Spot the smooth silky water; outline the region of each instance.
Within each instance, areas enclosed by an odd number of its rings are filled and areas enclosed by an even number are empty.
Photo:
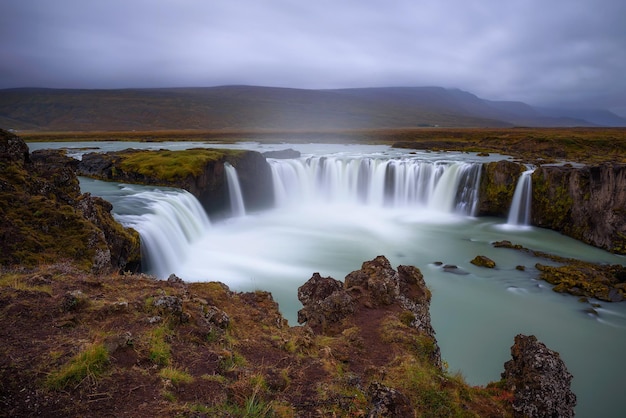
[[[421,195],[411,197],[399,189],[402,181],[395,180],[395,195],[386,197],[372,189],[365,193],[354,178],[324,179],[327,190],[320,196],[319,181],[312,183],[298,162],[271,160],[273,171],[285,173],[296,163],[296,173],[275,182],[278,206],[271,210],[243,215],[211,224],[193,197],[184,191],[81,179],[81,188],[113,202],[115,215],[122,223],[137,228],[141,234],[144,251],[154,255],[148,261],[152,272],[162,279],[173,273],[188,281],[222,281],[237,291],[266,290],[271,292],[291,325],[296,325],[297,290],[314,272],[340,279],[377,255],[385,255],[395,268],[400,264],[415,265],[421,270],[432,293],[431,316],[443,357],[452,372],[460,370],[469,383],[480,385],[499,379],[516,333],[534,334],[549,347],[560,353],[574,377],[573,388],[578,397],[577,417],[623,417],[622,395],[626,382],[623,354],[626,347],[626,303],[612,304],[604,302],[592,313],[590,304],[578,302],[576,297],[554,293],[548,283],[536,281],[535,263],[553,264],[518,251],[491,246],[494,241],[506,239],[529,248],[563,256],[598,262],[626,264],[626,259],[589,246],[551,231],[533,227],[509,225],[505,219],[471,217],[471,201],[452,201],[433,186],[446,178],[443,171],[453,166],[457,171],[469,168],[465,164],[486,161],[469,154],[408,153],[381,146],[349,146],[314,144],[264,145],[248,143],[236,147],[260,150],[291,148],[300,150],[310,166],[319,163],[318,155],[327,155],[325,176],[340,176],[341,169],[328,169],[328,159],[345,168],[357,157],[370,156],[370,183],[385,180],[376,177],[388,164],[383,159],[414,159],[444,166],[437,178],[432,172],[423,176]],[[496,262],[496,269],[479,268],[469,262],[477,255],[486,255]],[[213,147],[217,144],[193,143],[172,143],[178,148],[198,146]],[[447,187],[470,187],[453,179],[450,170]],[[446,272],[438,262],[459,266],[456,273]],[[150,148],[169,148],[167,144],[149,144]],[[51,145],[80,148],[90,144]],[[162,235],[168,227],[181,230]],[[148,248],[160,242],[162,250]],[[118,144],[116,149],[129,147],[128,143]],[[394,176],[404,169],[393,168]],[[515,266],[526,266],[525,272]],[[217,146],[233,148],[231,144]]]

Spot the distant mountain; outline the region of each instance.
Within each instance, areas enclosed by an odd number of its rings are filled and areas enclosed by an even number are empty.
[[[427,126],[456,127],[556,126],[626,126],[626,120],[604,110],[579,112],[535,108],[520,102],[502,102],[485,100],[462,90],[437,87],[404,87],[316,90],[247,86],[220,86],[204,88],[132,89],[110,90],[81,90],[29,88],[0,90],[0,127],[8,129],[68,131],[75,130],[154,130],[177,129],[220,129],[225,130],[270,129],[319,130],[416,127]]]

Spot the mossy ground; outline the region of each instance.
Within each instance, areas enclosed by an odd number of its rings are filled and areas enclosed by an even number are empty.
[[[397,389],[407,396],[417,416],[510,416],[510,404],[503,390],[470,386],[459,376],[437,368],[427,360],[433,341],[426,341],[406,324],[406,314],[396,309],[362,311],[363,316],[341,324],[341,332],[315,335],[308,327],[289,327],[278,311],[277,305],[267,292],[233,293],[220,283],[183,283],[179,281],[160,281],[144,275],[91,275],[77,268],[71,262],[29,269],[5,270],[0,273],[0,341],[0,408],[10,416],[42,415],[47,416],[209,416],[223,417],[366,416],[371,407],[367,388],[373,380]],[[156,306],[154,301],[167,295],[182,299],[182,312]],[[214,308],[229,315],[229,323],[218,326],[205,320],[207,311]]]
[[[146,177],[161,179],[166,182],[171,182],[193,176],[200,176],[209,162],[224,161],[227,155],[232,158],[244,152],[245,151],[231,150],[193,149],[188,150],[172,151],[166,150],[152,151],[148,152],[144,151],[128,152],[118,153],[120,160],[116,167],[127,172],[134,172]]]

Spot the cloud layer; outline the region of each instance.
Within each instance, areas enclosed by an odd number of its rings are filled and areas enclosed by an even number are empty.
[[[535,104],[554,104],[610,108],[626,112],[626,3],[622,0],[484,0],[480,1],[452,0],[339,1],[253,0],[112,0],[97,2],[78,0],[8,0],[0,3],[0,88],[32,86],[82,88],[203,86],[242,84],[312,88],[384,86],[435,86],[458,87],[489,99],[520,100]]]

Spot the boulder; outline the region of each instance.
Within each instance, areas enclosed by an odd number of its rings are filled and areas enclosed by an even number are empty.
[[[511,348],[512,359],[506,362],[502,376],[505,387],[514,394],[513,408],[517,416],[530,418],[539,417],[573,417],[577,398],[570,388],[572,377],[558,353],[549,349],[534,336],[528,336],[520,334],[515,337],[515,343]]]
[[[491,268],[495,268],[496,264],[494,261],[487,257],[485,256],[479,255],[470,261],[470,262],[475,265],[481,267]]]

